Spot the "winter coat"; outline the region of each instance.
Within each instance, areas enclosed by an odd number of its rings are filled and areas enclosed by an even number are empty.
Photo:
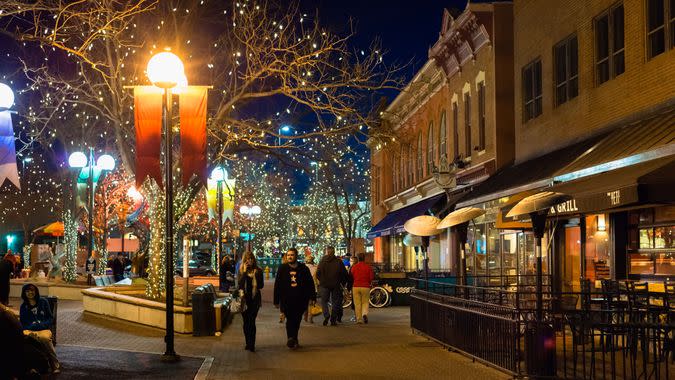
[[[340,259],[334,255],[326,255],[321,260],[317,269],[316,276],[319,282],[319,286],[324,288],[333,289],[340,285],[346,285],[348,278],[348,274],[345,267]]]
[[[24,330],[28,330],[37,331],[50,329],[53,323],[53,317],[49,303],[46,299],[40,297],[38,288],[32,284],[27,284],[23,286],[21,295],[23,302],[20,308],[20,321]],[[35,306],[31,307],[25,292],[28,287],[35,287],[35,297],[37,301]]]
[[[254,276],[255,276],[257,290],[253,295],[253,278],[249,277],[246,273],[242,272],[239,279],[239,289],[243,291],[246,304],[251,307],[260,307],[262,303],[261,298],[261,294],[260,290],[264,287],[264,281],[262,271],[261,269],[256,267]]]
[[[350,272],[353,279],[353,287],[371,288],[371,284],[375,277],[374,272],[371,266],[363,262],[359,262],[352,267]]]
[[[275,279],[274,294],[274,304],[279,305],[282,312],[289,310],[306,310],[310,300],[316,300],[316,293],[313,279],[309,270],[305,264],[298,263],[296,268],[292,268],[288,263],[280,265]]]

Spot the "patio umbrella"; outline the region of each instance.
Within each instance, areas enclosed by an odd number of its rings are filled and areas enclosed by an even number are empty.
[[[470,207],[466,207],[454,211],[449,214],[438,224],[437,229],[443,229],[455,226],[469,221],[484,214],[485,214],[485,210],[478,208]]]
[[[440,221],[440,219],[434,216],[423,215],[412,218],[405,222],[404,227],[405,231],[411,234],[419,236],[432,236],[440,233],[440,231],[436,228]]]
[[[33,230],[34,233],[38,233],[47,234],[54,236],[63,236],[64,234],[64,226],[62,222],[57,221],[37,228]]]
[[[554,192],[542,192],[527,197],[518,202],[506,215],[508,217],[513,217],[525,214],[547,210],[551,207],[571,199],[573,198],[566,194]]]

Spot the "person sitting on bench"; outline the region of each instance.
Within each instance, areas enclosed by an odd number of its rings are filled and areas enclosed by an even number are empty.
[[[52,341],[52,332],[50,329],[54,320],[49,303],[46,299],[40,297],[38,288],[33,284],[27,284],[23,286],[21,295],[23,302],[20,308],[20,321],[23,327],[25,335],[29,335],[34,337],[42,343],[45,347],[49,356],[50,365],[53,373],[60,373],[60,366]]]

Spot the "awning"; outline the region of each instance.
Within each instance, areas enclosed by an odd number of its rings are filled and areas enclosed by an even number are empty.
[[[367,233],[367,238],[371,239],[380,236],[386,236],[392,234],[396,234],[405,232],[403,226],[406,221],[414,217],[426,214],[433,208],[439,204],[445,202],[445,194],[441,194],[425,199],[413,204],[389,213]]]
[[[639,204],[675,203],[675,192],[673,188],[675,184],[675,156],[670,156],[583,178],[555,185],[546,190],[569,194],[574,198],[551,208],[550,215],[588,213]]]

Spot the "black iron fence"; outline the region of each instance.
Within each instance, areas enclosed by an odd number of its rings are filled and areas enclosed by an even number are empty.
[[[671,312],[671,303],[664,293],[632,293],[628,291],[615,294],[583,292],[579,293],[552,293],[547,287],[544,296],[544,314],[542,322],[535,319],[536,295],[531,286],[493,287],[461,286],[448,281],[420,280],[411,296],[411,325],[414,330],[445,345],[518,377],[586,379],[669,379],[675,368],[675,313]]]

